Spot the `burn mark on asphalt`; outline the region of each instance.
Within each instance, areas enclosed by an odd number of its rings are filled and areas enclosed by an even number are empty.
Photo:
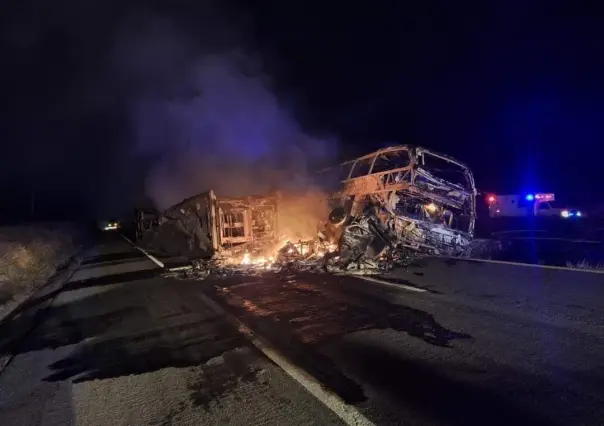
[[[319,344],[327,340],[353,332],[374,329],[392,329],[403,332],[433,345],[447,347],[454,339],[469,339],[469,335],[452,331],[439,324],[431,314],[414,308],[390,304],[381,300],[378,307],[373,300],[373,305],[367,300],[358,300],[326,289],[329,287],[303,280],[288,284],[274,279],[268,279],[258,285],[233,288],[221,294],[229,305],[242,309],[248,314],[289,325],[290,331],[304,344]]]
[[[404,332],[429,344],[446,347],[455,339],[471,339],[469,335],[449,330],[438,323],[432,315],[414,308],[392,304],[365,294],[361,296],[348,294],[346,289],[350,289],[346,283],[340,283],[332,276],[329,283],[323,281],[326,277],[300,277],[294,282],[288,283],[276,276],[269,277],[253,286],[229,287],[228,282],[222,282],[216,288],[216,300],[228,311],[238,317],[260,336],[267,340],[283,355],[308,374],[318,380],[327,390],[336,394],[348,404],[364,403],[368,399],[362,386],[344,373],[332,359],[319,350],[319,346],[350,333],[375,329],[391,329]]]
[[[208,361],[238,347],[245,347],[249,344],[242,335],[227,322],[193,297],[199,288],[180,281],[168,287],[163,281],[148,281],[143,283],[119,287],[51,307],[46,311],[45,320],[27,340],[18,345],[9,343],[2,345],[3,351],[15,354],[75,345],[74,350],[48,366],[50,373],[44,380],[52,382],[67,380],[78,382],[147,373],[170,367],[183,368],[202,365]],[[24,320],[16,320],[11,323],[11,327],[19,327]]]

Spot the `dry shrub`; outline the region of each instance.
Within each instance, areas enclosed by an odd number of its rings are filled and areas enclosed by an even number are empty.
[[[586,258],[581,261],[576,263],[569,261],[566,262],[566,267],[575,269],[586,270],[604,270],[604,263],[600,262],[601,263],[597,263],[589,262]]]
[[[5,303],[17,294],[30,292],[45,282],[55,273],[57,268],[69,259],[74,253],[77,248],[76,239],[77,231],[75,227],[63,224],[46,224],[44,225],[9,227],[0,227],[0,304]]]

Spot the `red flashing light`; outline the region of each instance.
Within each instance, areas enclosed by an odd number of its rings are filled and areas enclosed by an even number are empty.
[[[496,201],[496,197],[493,195],[491,195],[487,197],[487,201],[490,203],[494,203]]]
[[[535,195],[535,198],[540,201],[554,201],[555,197],[553,193],[540,193]]]

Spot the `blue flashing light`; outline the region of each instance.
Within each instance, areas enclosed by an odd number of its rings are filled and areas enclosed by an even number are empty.
[[[525,198],[528,201],[533,201],[534,199],[534,195],[532,194],[527,194]]]

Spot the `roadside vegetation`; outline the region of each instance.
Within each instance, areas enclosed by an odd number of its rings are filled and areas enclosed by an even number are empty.
[[[66,223],[49,223],[6,227],[0,227],[0,318],[14,306],[27,297],[46,282],[50,277],[76,253],[80,246],[82,233],[80,229],[73,225]]]
[[[574,262],[567,261],[566,266],[570,268],[584,270],[603,270],[604,272],[604,262],[596,263],[590,262],[586,259],[583,259],[582,261],[574,263]]]

